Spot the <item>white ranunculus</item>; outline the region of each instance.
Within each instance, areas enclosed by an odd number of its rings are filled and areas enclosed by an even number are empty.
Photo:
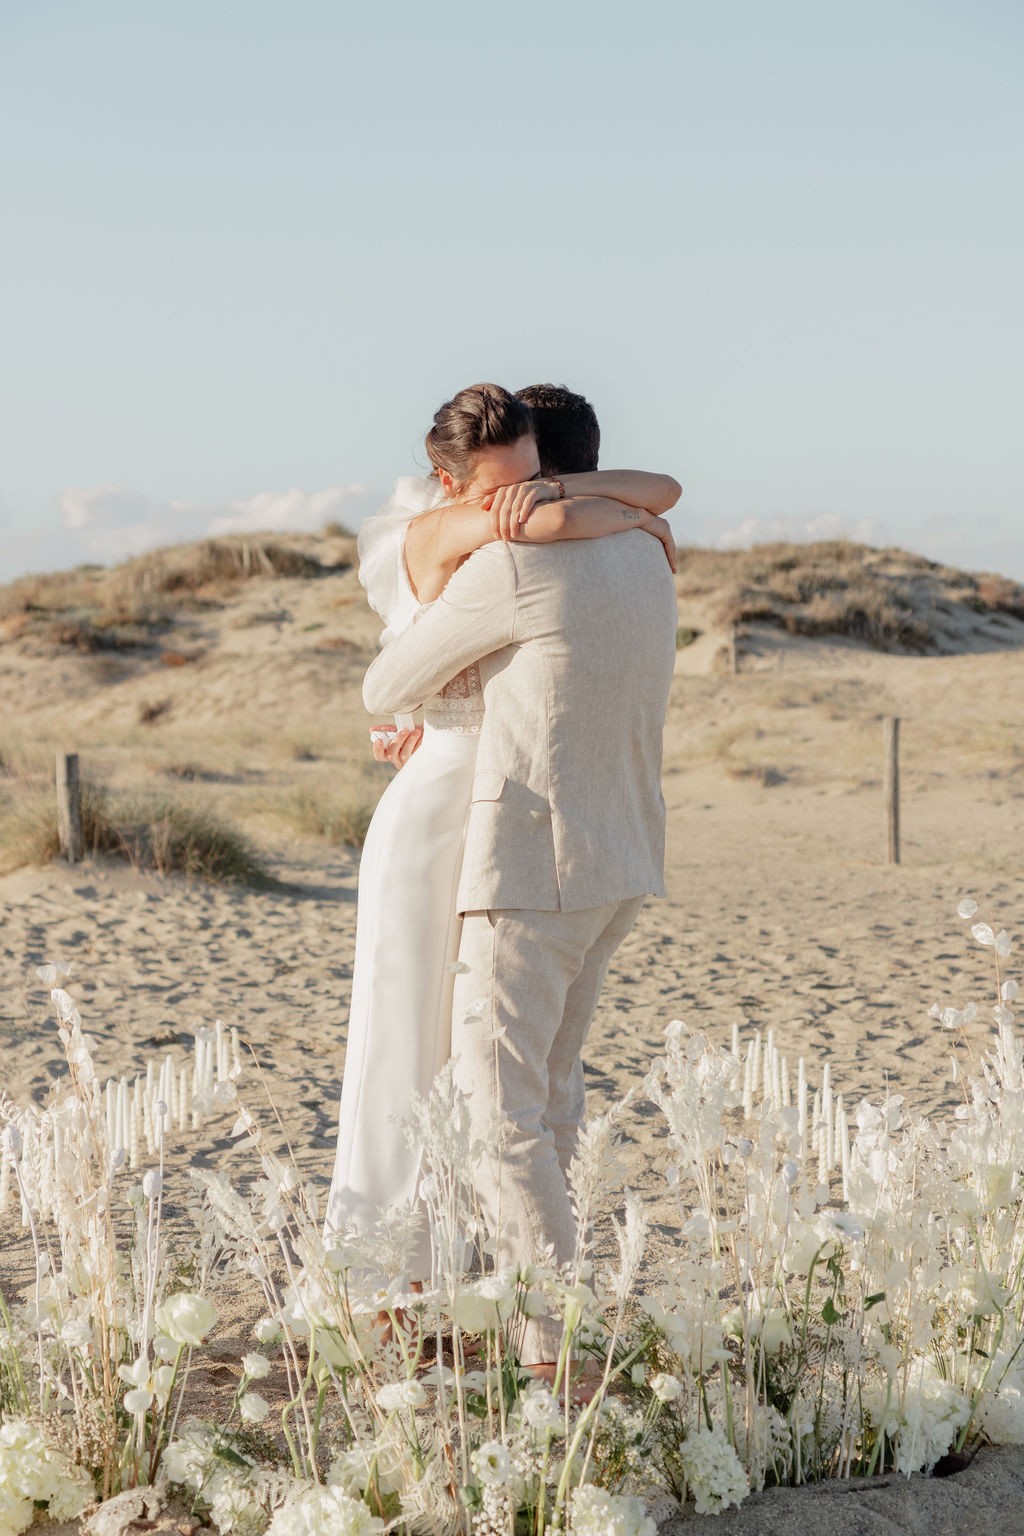
[[[251,1380],[262,1380],[270,1373],[271,1363],[267,1357],[257,1352],[247,1353],[242,1358],[242,1365],[245,1375]]]
[[[168,1297],[157,1311],[156,1320],[159,1328],[178,1344],[191,1347],[200,1345],[218,1321],[216,1309],[211,1301],[199,1294],[182,1292]]]

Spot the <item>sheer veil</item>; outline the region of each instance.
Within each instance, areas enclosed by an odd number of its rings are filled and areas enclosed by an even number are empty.
[[[363,520],[358,532],[359,579],[366,591],[369,604],[384,622],[383,643],[390,638],[389,632],[394,626],[402,627],[403,610],[409,607],[411,593],[403,574],[403,549],[405,529],[414,517],[436,505],[443,499],[442,489],[436,477],[409,477],[397,479],[394,493],[380,509]]]

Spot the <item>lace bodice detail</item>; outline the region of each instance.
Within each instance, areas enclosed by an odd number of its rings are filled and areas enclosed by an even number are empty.
[[[484,700],[479,663],[473,663],[449,682],[441,692],[424,705],[424,719],[432,728],[462,734],[478,734],[482,726],[484,714]]]

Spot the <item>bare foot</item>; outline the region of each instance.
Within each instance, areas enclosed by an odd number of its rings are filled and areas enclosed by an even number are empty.
[[[603,1372],[592,1363],[580,1368],[575,1376],[570,1379],[569,1394],[570,1403],[576,1406],[584,1406],[590,1403],[603,1381]],[[556,1362],[539,1362],[523,1366],[529,1373],[553,1389],[558,1366]],[[564,1392],[564,1379],[560,1391]]]
[[[395,1326],[404,1335],[412,1337],[417,1327],[417,1319],[415,1313],[407,1309],[397,1308],[393,1312],[381,1311],[376,1315],[375,1330],[382,1343],[391,1343],[395,1336]],[[422,1294],[423,1282],[411,1281],[408,1288],[413,1294]]]

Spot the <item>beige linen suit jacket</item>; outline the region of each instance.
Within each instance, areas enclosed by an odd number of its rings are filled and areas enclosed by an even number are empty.
[[[638,529],[612,537],[541,545],[493,543],[474,553],[449,582],[440,598],[402,635],[387,644],[368,669],[362,697],[372,715],[417,709],[467,666],[479,661],[485,704],[458,900],[459,910],[518,909],[575,912],[647,894],[663,894],[665,811],[660,785],[664,718],[675,659],[676,589],[660,542]]]

